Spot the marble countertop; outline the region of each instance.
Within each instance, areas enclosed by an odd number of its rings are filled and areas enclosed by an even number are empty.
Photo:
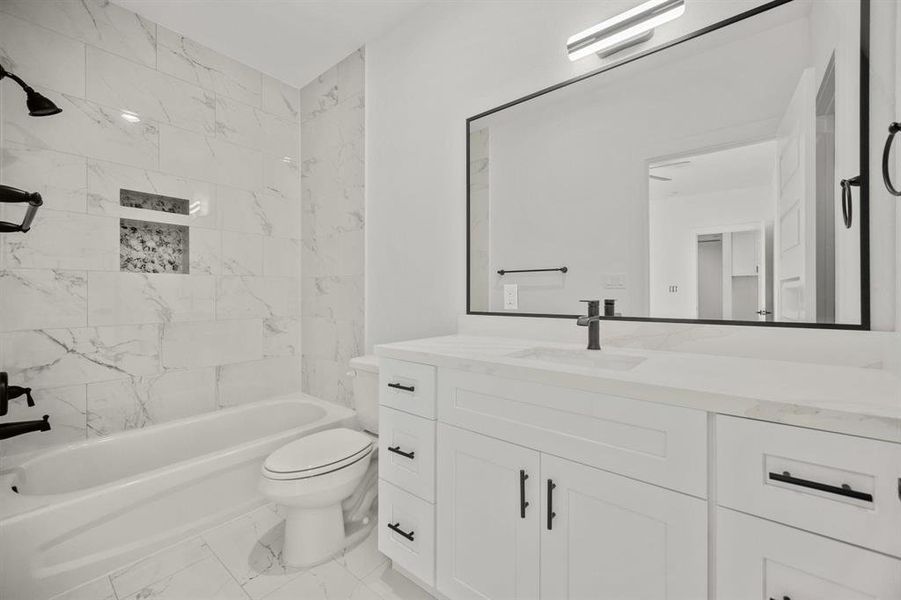
[[[656,351],[610,347],[601,350],[615,360],[619,357],[636,357],[642,362],[627,370],[614,370],[511,355],[538,348],[580,355],[585,346],[508,338],[453,335],[380,345],[375,348],[378,356],[579,389],[731,415],[814,428],[901,443],[901,379],[889,371],[872,368],[848,367],[675,352]]]

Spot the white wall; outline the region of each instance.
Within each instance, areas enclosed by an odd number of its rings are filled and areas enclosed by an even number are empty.
[[[455,317],[465,311],[465,118],[600,66],[596,56],[572,64],[565,56],[566,37],[636,4],[633,0],[610,2],[497,2],[437,3],[424,7],[401,25],[367,47],[367,262],[366,295],[367,348],[382,342],[455,332]],[[764,2],[751,1],[719,2],[688,0],[685,16],[660,28],[650,44],[657,44]],[[873,248],[873,276],[882,278],[875,285],[894,287],[894,215],[888,220],[874,209],[873,236],[879,245]],[[884,330],[894,327],[894,293],[890,302],[874,301],[874,323]],[[876,1],[873,7],[874,24],[892,8],[892,2]],[[891,251],[886,254],[886,238],[891,238]],[[885,123],[880,123],[874,131],[884,132]],[[881,26],[882,36],[891,29]],[[881,67],[874,55],[875,68]]]

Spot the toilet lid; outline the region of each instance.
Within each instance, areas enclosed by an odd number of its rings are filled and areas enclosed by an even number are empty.
[[[372,450],[372,438],[361,432],[343,428],[338,428],[315,433],[290,443],[273,452],[265,461],[263,470],[266,477],[273,479],[295,479],[312,477],[334,471],[350,465],[365,457]]]

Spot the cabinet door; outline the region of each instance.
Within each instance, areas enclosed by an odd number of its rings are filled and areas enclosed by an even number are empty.
[[[717,597],[726,600],[790,599],[795,600],[896,600],[901,597],[901,561],[854,546],[720,507],[717,511]]]
[[[477,599],[506,600],[537,598],[539,577],[539,456],[537,452],[440,423],[438,430],[437,543],[437,589],[452,600]]]
[[[707,505],[705,501],[679,493],[551,456],[541,454],[542,487],[541,538],[541,598],[549,600],[593,600],[597,599],[640,600],[675,599],[696,600],[707,598]]]

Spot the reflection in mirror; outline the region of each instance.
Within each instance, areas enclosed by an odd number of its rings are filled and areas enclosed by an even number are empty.
[[[851,225],[844,225],[840,182],[860,174],[860,7],[859,2],[796,0],[569,85],[469,120],[469,311],[476,312],[571,315],[580,313],[579,299],[615,299],[614,314],[625,317],[726,321],[860,325],[865,240],[861,238],[862,188],[851,188]]]

